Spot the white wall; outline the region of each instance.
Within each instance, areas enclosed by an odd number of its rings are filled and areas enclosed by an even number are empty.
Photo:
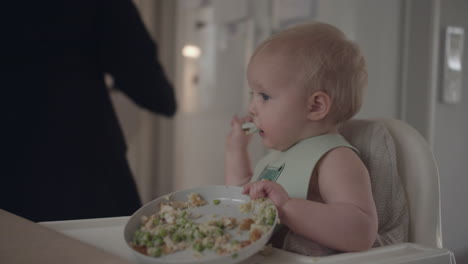
[[[450,25],[455,26],[462,26],[465,30],[464,52],[462,81],[463,87],[461,103],[452,105],[442,103],[440,99],[441,81],[441,77],[438,82],[438,97],[435,106],[435,120],[434,144],[433,146],[435,155],[439,168],[441,185],[442,203],[442,215],[444,246],[454,250],[458,263],[468,263],[468,196],[466,190],[468,186],[468,142],[467,138],[468,134],[468,65],[468,18],[467,14],[468,8],[468,1],[464,0],[445,0],[440,2],[440,24],[439,28],[441,45],[440,50],[444,49],[442,44],[446,26]],[[439,62],[439,74],[442,70],[442,64]],[[442,63],[442,55],[440,58]]]
[[[444,31],[447,25],[464,26],[466,35],[468,28],[468,18],[465,13],[468,8],[468,2],[464,0],[413,0],[405,2],[407,10],[407,18],[406,30],[407,41],[405,45],[407,55],[405,59],[405,70],[403,98],[403,113],[404,119],[422,133],[430,143],[439,169],[441,198],[443,242],[445,247],[453,250],[458,263],[468,263],[468,212],[465,208],[468,201],[465,190],[468,183],[466,175],[468,170],[467,153],[468,145],[465,137],[468,133],[468,119],[466,115],[468,108],[467,95],[467,79],[465,73],[463,83],[464,94],[460,104],[450,105],[441,102],[440,97],[442,86],[441,72],[442,68]],[[468,62],[466,52],[467,44],[465,36],[464,73]]]

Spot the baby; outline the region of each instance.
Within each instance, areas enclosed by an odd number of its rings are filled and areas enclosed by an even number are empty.
[[[378,222],[375,204],[373,199],[369,174],[358,153],[338,132],[339,125],[353,117],[361,109],[363,90],[367,84],[367,74],[365,61],[357,46],[346,38],[340,30],[331,25],[320,23],[312,23],[294,27],[274,35],[259,46],[250,59],[247,71],[247,79],[253,95],[249,106],[249,117],[234,117],[231,122],[231,129],[226,141],[225,178],[226,185],[244,186],[244,193],[254,198],[269,197],[278,208],[283,229],[276,232],[273,241],[275,246],[306,255],[326,255],[336,252],[364,251],[370,248],[376,239]],[[258,163],[253,172],[247,148],[252,133],[245,133],[241,126],[246,122],[253,122],[257,128],[263,144],[272,151]]]

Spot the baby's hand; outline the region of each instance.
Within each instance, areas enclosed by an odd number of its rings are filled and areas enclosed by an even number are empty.
[[[251,138],[251,135],[246,133],[244,129],[242,129],[242,125],[243,123],[252,121],[252,117],[251,116],[247,116],[242,118],[240,118],[236,115],[232,118],[231,123],[231,130],[226,139],[226,146],[228,151],[236,151],[234,150],[246,151],[248,145]]]
[[[252,182],[245,185],[243,189],[243,194],[248,194],[251,199],[268,198],[272,200],[275,205],[280,211],[283,206],[290,198],[288,194],[284,188],[278,183],[266,180],[261,180],[263,181]]]

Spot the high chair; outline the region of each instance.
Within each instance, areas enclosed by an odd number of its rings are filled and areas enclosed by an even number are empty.
[[[355,253],[345,253],[327,257],[323,257],[316,263],[377,263],[435,263],[456,263],[452,251],[442,248],[440,188],[438,169],[432,152],[427,142],[414,128],[402,121],[390,118],[381,118],[377,119],[354,119],[347,122],[339,129],[345,138],[360,151],[361,158],[368,168],[371,179],[381,173],[385,174],[391,171],[398,173],[406,200],[409,218],[408,227],[408,242],[402,242],[391,245],[377,247],[365,252]],[[375,193],[382,190],[373,186],[374,198]]]
[[[440,180],[436,163],[431,150],[425,139],[413,128],[401,121],[393,119],[381,119],[380,121],[384,123],[392,136],[396,147],[398,169],[406,194],[410,216],[409,241],[416,243],[439,248],[443,248],[441,222]]]
[[[392,193],[405,197],[408,212],[408,233],[407,242],[400,242],[373,248],[364,252],[353,252],[321,257],[304,256],[274,248],[271,256],[263,259],[257,256],[253,259],[259,263],[275,264],[280,263],[301,263],[332,264],[345,263],[349,264],[380,263],[417,264],[455,264],[455,259],[451,251],[442,247],[441,212],[438,169],[430,147],[424,138],[413,128],[402,121],[390,118],[381,118],[377,119],[355,119],[348,121],[340,127],[340,133],[354,146],[359,150],[361,158],[367,167],[372,181],[379,177],[384,180],[386,176],[396,175],[397,183],[401,188],[396,188],[395,182],[389,182],[395,186],[378,186],[373,182],[374,199],[378,192],[385,192],[388,188],[401,191]],[[377,207],[379,217],[384,214],[382,208]],[[379,219],[379,225],[383,223],[385,219]],[[249,264],[255,262],[244,262]]]
[[[425,139],[413,128],[404,122],[390,118],[382,118],[371,120],[349,120],[341,129],[342,134],[349,142],[360,150],[362,156],[369,157],[368,162],[386,162],[379,167],[396,165],[396,169],[400,177],[404,189],[409,212],[409,227],[408,242],[411,242],[432,247],[442,248],[441,213],[439,180],[438,169],[430,148]],[[386,155],[391,155],[393,145],[397,162],[393,165]],[[386,173],[382,170],[372,171],[373,166],[368,166],[369,172],[371,176],[376,173]],[[376,153],[382,145],[386,146],[387,151]],[[370,145],[376,145],[373,149]]]

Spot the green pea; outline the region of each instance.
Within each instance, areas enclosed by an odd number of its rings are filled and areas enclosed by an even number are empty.
[[[153,242],[155,246],[156,245],[158,246],[163,244],[164,242],[163,238],[160,236],[156,236],[153,238]]]
[[[216,199],[214,201],[213,199],[213,204],[218,205],[220,204],[220,200]]]
[[[214,244],[213,242],[208,242],[205,246],[207,247],[205,248],[212,249],[213,248]]]
[[[137,245],[140,245],[141,236],[142,232],[140,230],[136,230],[136,231],[133,238],[133,243]]]
[[[216,235],[217,234],[220,236],[224,235],[224,231],[221,229],[217,229],[216,231]]]
[[[152,251],[152,256],[155,257],[160,257],[162,254],[162,249],[161,247],[157,247],[157,249],[156,247],[153,253]]]
[[[153,221],[154,226],[155,225],[159,225],[160,222],[159,218],[155,218]]]
[[[177,227],[175,226],[170,226],[169,229],[169,233],[171,233],[171,234],[175,232],[177,229]]]
[[[146,245],[148,240],[150,240],[150,236],[149,234],[144,232],[140,232],[136,238],[136,244],[139,245]]]
[[[165,229],[161,229],[159,233],[159,236],[164,237],[167,235],[167,230]]]
[[[216,222],[216,226],[222,229],[224,228],[224,226],[222,222],[221,221],[217,221],[219,222]]]
[[[202,252],[204,249],[204,247],[201,242],[198,242],[193,244],[193,249],[199,252]]]
[[[154,245],[153,242],[154,241],[146,241],[144,244],[147,248],[152,247]]]
[[[267,225],[268,224],[269,225],[273,225],[275,221],[275,218],[272,218],[268,219]]]
[[[181,226],[185,226],[187,222],[187,220],[185,219],[180,219],[179,223]]]
[[[200,238],[204,238],[205,236],[204,234],[197,229],[198,230],[195,230],[194,234],[195,238],[200,239]]]
[[[171,239],[176,242],[179,242],[183,240],[183,236],[181,234],[177,233],[176,233],[172,235]]]

